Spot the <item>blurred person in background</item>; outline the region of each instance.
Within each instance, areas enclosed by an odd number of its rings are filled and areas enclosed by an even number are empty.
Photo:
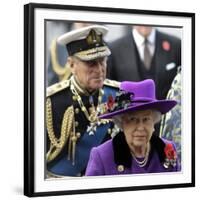
[[[131,26],[125,35],[119,39],[109,44],[112,54],[108,63],[109,67],[107,76],[111,79],[119,81],[140,81],[149,78],[154,80],[156,85],[156,98],[161,99],[166,98],[167,93],[175,76],[177,72],[177,67],[181,65],[181,40],[174,36],[158,31],[155,27],[149,26],[144,26]]]

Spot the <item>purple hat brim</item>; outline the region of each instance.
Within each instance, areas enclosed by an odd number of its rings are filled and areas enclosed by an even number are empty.
[[[127,112],[132,111],[146,110],[153,109],[157,110],[161,112],[161,114],[165,114],[166,113],[174,107],[177,103],[175,100],[156,100],[151,102],[139,104],[137,103],[132,103],[132,105],[127,108],[114,111],[115,112],[110,112],[106,114],[100,115],[99,118],[102,119],[109,119],[117,115],[120,115]]]

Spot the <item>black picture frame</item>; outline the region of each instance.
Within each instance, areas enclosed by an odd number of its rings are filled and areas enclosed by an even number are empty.
[[[195,187],[195,13],[158,11],[146,10],[125,9],[115,8],[93,7],[66,5],[46,4],[41,4],[31,3],[24,6],[24,195],[31,197],[36,196],[61,195],[78,194],[90,193],[109,192],[129,191],[140,190],[168,188]],[[36,50],[37,52],[36,39],[38,33],[37,20],[37,9],[41,12],[46,11],[60,12],[62,11],[89,12],[103,14],[103,13],[115,15],[116,14],[133,16],[133,15],[165,18],[169,17],[178,18],[183,23],[179,25],[185,27],[185,30],[189,31],[188,43],[190,44],[189,52],[185,46],[183,46],[182,54],[188,53],[190,59],[185,63],[189,63],[189,72],[190,76],[188,81],[189,87],[188,87],[190,102],[187,106],[190,112],[189,118],[190,124],[188,128],[192,134],[189,137],[189,145],[187,150],[190,152],[189,157],[188,166],[190,166],[190,170],[186,181],[183,176],[183,181],[176,182],[172,182],[168,184],[158,184],[150,185],[152,184],[122,186],[116,187],[109,186],[102,188],[103,187],[89,188],[82,188],[78,187],[74,189],[67,189],[56,191],[47,189],[48,187],[39,191],[36,190],[37,184],[36,177],[36,165],[35,160],[37,156],[35,152],[37,140],[36,136],[38,129],[36,121],[37,121],[37,115],[35,111],[39,105],[37,101],[38,96],[36,83],[40,85],[44,92],[46,88],[45,82],[41,82],[37,83],[39,72],[36,68],[37,63]],[[44,135],[45,127],[40,130],[40,135]],[[45,94],[43,94],[41,98],[45,104]],[[45,70],[45,67],[40,69],[44,74]],[[186,81],[183,76],[183,82],[187,82]],[[44,149],[44,145],[39,148]],[[41,181],[45,177],[40,177]],[[41,17],[45,20],[45,16]],[[40,162],[44,162],[44,160],[40,160]],[[44,21],[40,22],[44,24]]]

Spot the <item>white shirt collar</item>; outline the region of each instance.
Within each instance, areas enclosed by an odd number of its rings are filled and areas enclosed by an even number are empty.
[[[144,44],[144,42],[145,38],[140,34],[139,34],[137,30],[133,28],[132,33],[137,46],[139,47],[140,46]],[[155,29],[153,28],[149,36],[148,35],[148,40],[151,45],[155,45]]]
[[[132,32],[133,36],[134,39],[139,53],[141,59],[144,60],[144,42],[145,38],[143,36],[139,34],[137,30],[133,28]],[[155,41],[156,33],[155,28],[153,28],[149,36],[148,35],[148,39],[149,43],[148,44],[150,52],[152,56],[154,55],[155,47]]]

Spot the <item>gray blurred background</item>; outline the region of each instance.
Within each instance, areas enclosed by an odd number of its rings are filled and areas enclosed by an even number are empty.
[[[46,47],[45,46],[46,57],[45,61],[46,73],[46,86],[52,85],[60,80],[55,71],[55,66],[53,69],[52,65],[51,54],[52,50],[51,49],[52,41],[54,40],[61,35],[71,30],[76,29],[83,25],[84,26],[88,25],[88,23],[76,23],[64,21],[58,21],[52,20],[54,21],[46,21],[45,31],[46,35],[45,41]],[[105,41],[109,43],[123,36],[126,32],[128,28],[128,25],[123,25],[105,24],[101,24],[106,26],[109,30],[109,31],[105,38]],[[66,48],[57,44],[56,48],[57,59],[59,66],[64,68],[66,63],[67,57],[67,53]],[[181,28],[173,27],[162,27],[154,26],[158,29],[163,32],[179,37],[181,40],[182,34],[182,30]],[[76,28],[76,24],[80,24],[77,26]]]

